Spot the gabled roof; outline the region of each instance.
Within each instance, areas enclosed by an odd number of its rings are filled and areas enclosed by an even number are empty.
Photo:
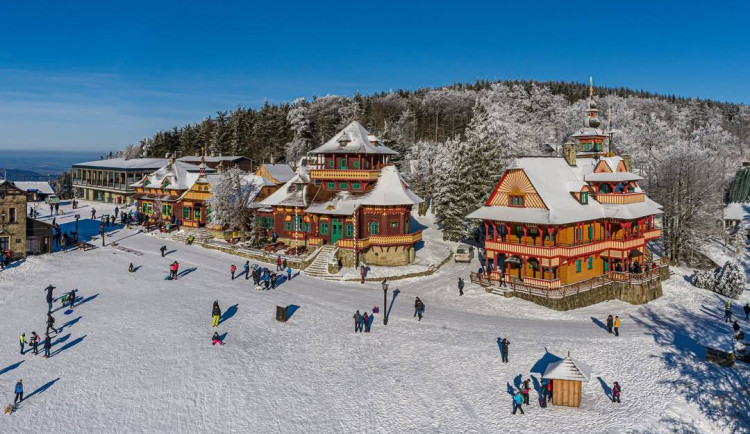
[[[543,375],[543,378],[550,379],[579,381],[584,382],[589,382],[591,375],[591,367],[568,356],[568,357],[556,362],[550,363],[547,367]]]
[[[592,174],[597,159],[577,158],[578,166],[570,166],[562,157],[525,157],[516,159],[509,165],[508,169],[522,169],[548,209],[521,208],[502,206],[484,206],[470,214],[467,218],[542,224],[563,224],[607,218],[629,219],[643,217],[662,213],[660,206],[647,197],[644,202],[623,205],[617,204],[602,204],[590,197],[587,205],[581,204],[571,193],[579,191],[585,184],[586,177]],[[618,172],[611,175],[637,176],[629,172]],[[610,163],[616,167],[619,162],[619,157],[614,157]],[[611,173],[599,173],[595,175],[608,175]]]
[[[317,191],[317,187],[309,184],[309,177],[306,173],[304,168],[299,168],[297,174],[276,191],[261,201],[260,204],[264,206],[284,206],[307,207],[310,202],[309,198],[310,190],[314,189]]]
[[[19,181],[15,181],[14,184],[19,188],[24,190],[28,192],[36,192],[49,195],[54,195],[55,192],[52,186],[47,182],[37,182]]]
[[[398,153],[382,144],[379,140],[371,140],[369,132],[357,121],[353,121],[326,143],[311,151],[312,154],[331,153],[379,154],[392,155],[398,155]],[[340,143],[342,139],[346,140],[345,147]]]
[[[165,180],[169,183],[167,190],[185,190],[190,189],[200,176],[200,167],[195,165],[179,161],[173,163],[169,163],[158,170],[146,176],[131,186],[136,187],[144,186],[148,181],[148,186],[152,186],[160,189]],[[205,168],[206,173],[214,173],[215,169]]]
[[[382,168],[379,177],[373,190],[366,194],[362,199],[362,205],[379,205],[384,206],[407,205],[415,205],[423,202],[423,200],[413,192],[399,174],[395,166],[390,165]]]
[[[294,171],[289,164],[265,164],[265,163],[261,165],[268,173],[272,177],[277,181],[283,183],[287,182],[295,176],[295,172]]]

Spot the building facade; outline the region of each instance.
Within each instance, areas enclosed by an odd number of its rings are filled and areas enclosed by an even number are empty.
[[[644,179],[630,172],[629,160],[607,152],[610,133],[601,129],[594,100],[590,97],[588,113],[583,129],[574,134],[563,147],[563,157],[526,157],[516,159],[506,170],[485,205],[467,217],[482,220],[485,251],[484,266],[493,279],[513,280],[528,286],[546,288],[556,288],[610,273],[644,269],[652,261],[646,243],[661,236],[661,230],[655,226],[655,216],[661,214],[661,206],[650,199],[637,183]]]
[[[15,260],[26,256],[26,235],[27,217],[26,212],[27,202],[26,191],[15,186],[13,182],[4,180],[0,180],[0,251],[4,252],[10,249],[11,253],[11,257]]]
[[[293,246],[317,246],[323,244],[335,244],[340,248],[339,255],[345,266],[354,266],[361,262],[374,265],[405,265],[415,259],[415,244],[421,240],[421,231],[413,231],[411,224],[411,208],[423,200],[412,192],[390,161],[397,153],[385,146],[355,120],[327,142],[311,152],[314,164],[298,168],[296,175],[277,191],[260,203],[266,208],[258,212],[258,227],[268,232],[275,232],[280,240]]]
[[[167,164],[168,160],[159,158],[143,158],[131,159],[116,158],[73,164],[72,169],[72,179],[73,187],[77,197],[86,200],[122,204],[131,204],[135,188],[131,186],[146,175],[151,173]]]

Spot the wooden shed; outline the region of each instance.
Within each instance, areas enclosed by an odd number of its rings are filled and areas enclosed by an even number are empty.
[[[543,375],[544,378],[552,382],[552,397],[551,404],[576,407],[580,406],[582,387],[582,383],[590,381],[591,367],[571,358],[569,354],[566,358],[548,365]]]

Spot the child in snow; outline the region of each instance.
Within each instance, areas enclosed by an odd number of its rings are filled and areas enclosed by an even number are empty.
[[[276,273],[272,273],[270,277],[270,281],[271,289],[275,289],[276,285],[277,275]]]
[[[725,305],[725,323],[727,322],[731,322],[732,320],[732,313],[731,300],[727,300],[726,304]]]
[[[135,272],[135,269],[133,263],[130,263],[128,271],[132,273],[133,272]]]
[[[15,386],[15,394],[14,405],[18,402],[22,402],[23,400],[23,390],[22,379],[19,379]]]
[[[501,342],[502,352],[501,356],[502,358],[502,362],[504,363],[508,363],[508,354],[510,342],[505,338],[503,338]]]
[[[516,392],[513,397],[513,409],[512,414],[515,415],[517,410],[520,410],[521,414],[525,414],[523,408],[522,410],[523,398],[520,392]]]
[[[212,338],[212,345],[216,345],[218,343],[219,345],[223,345],[224,344],[221,339],[218,333],[219,332],[215,332]]]
[[[287,280],[291,280],[292,278],[292,271],[291,267],[288,267],[286,268]]]
[[[47,326],[47,334],[51,328],[55,333],[58,333],[58,330],[54,327],[55,319],[50,313],[48,313]]]
[[[167,247],[165,246],[161,246],[160,250],[162,258],[163,257],[164,257],[166,253]]]
[[[621,388],[618,382],[614,382],[614,384],[612,390],[613,397],[612,400],[613,402],[620,403],[620,398]]]
[[[231,277],[232,280],[236,279],[235,278],[236,267],[233,263],[230,267]]]
[[[221,314],[221,310],[219,306],[218,301],[215,301],[213,305],[212,314],[213,320],[212,327],[217,327],[219,323]]]
[[[745,319],[746,321],[750,321],[750,303],[746,303],[746,304],[744,307]]]

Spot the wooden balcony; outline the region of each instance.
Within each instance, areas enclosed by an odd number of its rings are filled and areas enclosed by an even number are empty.
[[[657,239],[657,238],[661,237],[662,232],[660,228],[653,228],[653,229],[645,231],[643,233],[644,238],[647,240]]]
[[[312,170],[310,175],[312,180],[318,180],[322,181],[329,180],[354,181],[376,181],[379,177],[381,171],[375,170],[359,170],[353,169],[339,170],[329,169],[327,170]]]
[[[374,235],[370,237],[370,245],[386,246],[393,245],[410,245],[416,243],[422,239],[422,233],[423,232],[419,231],[414,233],[402,235],[386,236]]]
[[[638,193],[625,193],[621,194],[611,193],[600,193],[595,195],[596,200],[600,203],[607,204],[629,204],[643,202],[645,201],[645,193],[640,192]]]
[[[621,250],[625,251],[645,246],[647,239],[639,237],[627,240],[607,240],[574,246],[558,246],[546,247],[512,243],[497,241],[486,241],[485,244],[486,249],[499,251],[510,255],[527,256],[539,258],[570,257],[586,256],[606,250]]]
[[[354,239],[340,239],[336,242],[339,248],[354,249]],[[357,248],[361,250],[369,247],[370,243],[369,239],[357,239]]]

